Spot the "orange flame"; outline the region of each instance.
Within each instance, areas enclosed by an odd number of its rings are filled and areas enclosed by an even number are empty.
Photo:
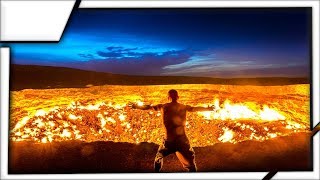
[[[136,143],[145,142],[152,142],[160,144],[164,133],[162,123],[162,114],[158,112],[135,110],[130,109],[124,104],[98,102],[95,104],[83,105],[78,102],[73,102],[65,107],[57,107],[47,110],[38,110],[32,115],[31,113],[19,120],[11,131],[11,140],[16,141],[33,141],[41,143],[49,143],[55,141],[75,140],[88,141],[109,140],[107,141]],[[235,143],[247,140],[256,140],[261,141],[289,134],[293,132],[304,131],[308,129],[307,125],[286,118],[285,113],[265,105],[260,109],[252,108],[244,103],[233,103],[227,99],[222,105],[217,98],[213,104],[206,104],[205,106],[214,105],[216,109],[212,111],[193,113],[188,113],[186,128],[191,130],[187,132],[194,146],[204,146],[211,145],[218,142],[228,142]],[[142,107],[145,103],[140,101],[135,102]],[[256,120],[262,120],[266,122],[262,123]],[[220,132],[215,134],[209,132]],[[202,132],[205,128],[205,134]]]
[[[210,120],[215,120],[219,119],[220,120],[236,120],[245,119],[262,120],[266,120],[270,121],[275,120],[285,120],[285,116],[284,116],[276,110],[270,108],[266,105],[264,105],[262,110],[256,111],[253,110],[249,107],[241,103],[233,104],[228,100],[225,101],[222,105],[222,107],[220,107],[219,101],[217,98],[214,102],[214,106],[216,107],[216,111],[199,112],[198,114],[202,115],[205,119]]]

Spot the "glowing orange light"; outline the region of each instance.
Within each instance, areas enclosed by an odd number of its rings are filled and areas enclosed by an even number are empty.
[[[123,104],[119,104],[112,102],[105,103],[101,102],[93,104],[84,105],[78,102],[73,102],[69,105],[43,110],[37,110],[36,113],[21,118],[15,125],[11,132],[11,141],[17,141],[30,140],[43,143],[58,141],[73,140],[89,141],[104,140],[110,140],[116,142],[129,142],[133,143],[150,142],[161,143],[161,137],[164,133],[162,123],[161,111],[139,111],[128,108]],[[228,142],[235,143],[247,140],[254,140],[261,141],[287,134],[284,133],[303,131],[308,129],[308,126],[287,118],[284,113],[277,109],[264,105],[253,108],[245,103],[233,103],[227,100],[220,104],[219,100],[215,99],[213,104],[202,104],[197,106],[214,106],[216,110],[194,113],[188,113],[186,127],[195,145],[200,146],[212,145],[217,142]],[[193,133],[195,126],[204,129],[205,134],[198,135]],[[259,123],[259,119],[267,123],[275,123],[272,125],[263,127],[263,123]],[[221,133],[216,135],[209,132],[215,132],[217,128],[220,128]],[[136,103],[141,106],[144,104],[141,100]],[[281,128],[288,130],[282,132]],[[221,122],[221,125],[214,123]],[[194,124],[196,120],[199,124]]]

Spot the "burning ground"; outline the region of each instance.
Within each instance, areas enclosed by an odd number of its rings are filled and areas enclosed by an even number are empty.
[[[46,164],[47,169],[27,170],[26,159],[31,159],[37,156],[26,152],[35,150],[42,152],[44,148],[46,153],[39,153],[44,156],[48,155],[48,149],[58,152],[65,148],[76,152],[82,162],[89,157],[99,158],[98,151],[109,152],[110,157],[103,156],[106,161],[114,155],[114,150],[122,152],[116,155],[125,162],[131,162],[134,157],[130,150],[139,156],[138,163],[146,162],[146,167],[139,165],[140,169],[125,166],[121,167],[121,161],[104,169],[102,164],[99,168],[88,172],[149,172],[153,170],[149,168],[157,147],[161,142],[164,132],[160,112],[154,111],[133,110],[128,105],[129,101],[141,104],[150,104],[167,103],[167,90],[174,89],[178,90],[181,103],[196,106],[215,106],[215,111],[187,113],[187,133],[192,145],[196,147],[197,159],[200,171],[248,170],[285,169],[308,169],[309,141],[309,85],[265,86],[206,85],[166,85],[144,86],[120,86],[108,85],[84,88],[49,89],[37,90],[29,89],[11,92],[11,113],[10,130],[11,150],[11,169],[13,173],[48,172],[56,165],[49,160]],[[68,152],[64,162],[70,166],[77,163]],[[59,168],[52,172],[81,172],[78,168],[66,170]],[[173,165],[166,171],[173,172],[182,170]],[[289,156],[294,159],[298,158],[299,162],[293,163],[287,160]],[[176,161],[169,157],[167,165]],[[240,163],[251,162],[251,166],[245,166]],[[49,153],[48,157],[55,159],[54,153]],[[219,159],[215,154],[220,154],[225,160]],[[296,137],[297,142],[292,143],[292,137]],[[242,167],[238,169],[233,164],[237,164]],[[102,141],[111,141],[102,145]],[[21,146],[28,146],[23,149],[19,150]],[[265,161],[271,164],[254,161]],[[285,160],[289,163],[279,163]],[[225,152],[217,152],[218,149]],[[144,157],[139,153],[145,153]],[[115,168],[119,166],[119,171]],[[204,153],[207,158],[203,157]]]

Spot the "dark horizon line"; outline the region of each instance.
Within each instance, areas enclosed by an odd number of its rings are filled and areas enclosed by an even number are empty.
[[[187,77],[202,78],[221,79],[252,79],[267,78],[271,79],[272,78],[289,78],[287,79],[296,78],[305,78],[310,79],[310,77],[308,76],[261,76],[243,77],[221,77],[203,76],[194,76],[182,75],[178,76],[174,75],[138,75],[122,74],[107,72],[102,71],[98,71],[83,69],[76,68],[70,67],[58,66],[42,65],[24,64],[18,64],[10,63],[10,66],[32,66],[39,67],[58,68],[63,68],[67,69],[83,71],[88,72],[100,73],[107,74],[123,76],[140,77]]]

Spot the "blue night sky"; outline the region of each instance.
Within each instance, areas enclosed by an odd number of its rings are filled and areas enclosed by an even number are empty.
[[[309,42],[309,22],[310,12],[304,8],[282,9],[171,9],[119,9],[77,10],[71,18],[68,26],[59,43],[43,44],[12,44],[13,52],[12,63],[68,67],[80,69],[131,75],[154,75],[228,77],[290,76],[309,76]]]

